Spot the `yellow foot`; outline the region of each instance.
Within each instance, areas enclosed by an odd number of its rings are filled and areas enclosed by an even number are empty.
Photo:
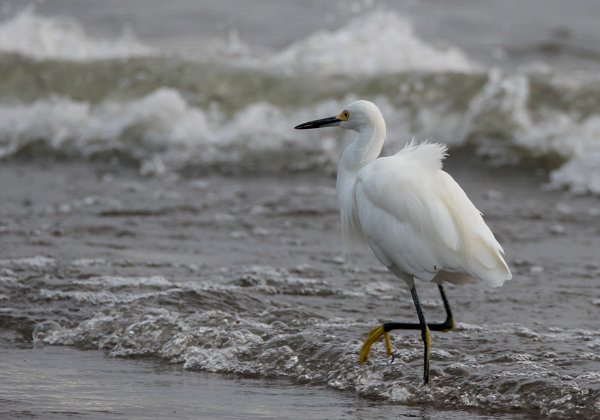
[[[368,336],[363,345],[359,353],[359,363],[363,363],[367,361],[370,352],[371,346],[383,336],[385,340],[386,349],[388,356],[393,356],[392,352],[391,341],[388,333],[384,331],[383,324],[379,326],[374,328],[369,332]]]
[[[450,328],[442,330],[442,332],[446,333],[447,332],[454,330],[456,327],[456,323],[454,319],[451,320],[451,324]]]

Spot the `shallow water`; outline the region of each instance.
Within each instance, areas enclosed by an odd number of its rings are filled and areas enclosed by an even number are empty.
[[[594,0],[509,2],[475,5],[471,2],[341,2],[323,12],[320,2],[231,2],[161,1],[93,2],[58,0],[26,8],[24,3],[1,2],[0,13],[0,327],[7,370],[47,369],[48,379],[65,373],[55,391],[34,396],[31,376],[12,375],[10,413],[61,417],[66,409],[60,402],[74,391],[68,380],[92,381],[73,404],[74,415],[141,416],[177,411],[182,418],[205,411],[206,416],[278,417],[288,402],[323,408],[323,417],[385,418],[399,415],[441,418],[507,416],[600,418],[599,294],[600,148],[599,9]],[[392,153],[413,137],[444,142],[451,148],[447,167],[481,210],[504,248],[515,279],[498,290],[475,284],[447,290],[458,324],[455,332],[433,335],[431,387],[421,387],[421,345],[417,332],[395,332],[393,365],[378,342],[367,365],[357,365],[357,352],[368,330],[384,320],[416,320],[409,293],[364,250],[343,258],[333,177],[340,153],[351,137],[334,130],[294,131],[295,124],[333,114],[357,97],[371,99],[381,107],[390,133],[383,154]],[[430,322],[445,316],[436,288],[419,283],[419,294]],[[83,406],[94,398],[117,401],[114,410],[97,412]],[[70,363],[89,366],[97,377],[66,370]],[[139,394],[153,396],[149,410],[136,410]],[[95,379],[118,384],[113,390],[101,389]],[[73,349],[101,349],[109,358]],[[206,389],[207,402],[193,396],[198,388]],[[264,394],[265,402],[235,396]],[[32,363],[16,363],[25,353]]]
[[[0,346],[0,366],[8,379],[0,384],[0,414],[14,418],[53,418],[76,417],[146,419],[183,418],[272,419],[320,419],[331,418],[386,419],[392,417],[421,417],[439,419],[484,418],[476,412],[455,410],[449,411],[366,400],[349,393],[336,392],[322,386],[301,385],[280,379],[255,379],[185,371],[178,365],[172,365],[149,359],[114,360],[97,351],[81,351],[68,347],[15,348],[11,343],[3,342]],[[521,418],[521,415],[496,415],[495,418]]]
[[[598,200],[539,190],[536,175],[517,171],[502,178],[459,153],[447,166],[480,207],[505,248],[516,278],[498,290],[478,284],[447,288],[458,325],[454,332],[432,336],[432,386],[421,387],[421,343],[417,333],[405,332],[393,334],[394,364],[387,361],[382,343],[375,346],[370,361],[361,367],[356,361],[360,343],[370,328],[385,320],[413,320],[415,316],[408,290],[378,265],[368,251],[343,260],[338,235],[339,224],[332,179],[313,175],[177,179],[144,178],[118,166],[45,163],[3,165],[0,177],[6,200],[1,204],[2,248],[0,295],[4,303],[1,326],[37,343],[72,345],[84,349],[103,349],[112,357],[149,357],[182,364],[185,370],[226,374],[242,378],[284,379],[296,387],[324,387],[363,399],[439,410],[472,410],[480,415],[511,413],[588,418],[599,415],[600,373],[597,278],[600,272],[595,256],[598,248]],[[443,308],[435,289],[426,283],[417,285],[428,320],[443,318]]]

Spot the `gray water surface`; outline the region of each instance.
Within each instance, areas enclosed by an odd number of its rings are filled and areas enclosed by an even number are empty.
[[[597,280],[600,268],[594,258],[598,245],[597,199],[539,190],[535,175],[523,171],[497,179],[495,172],[457,154],[446,166],[479,205],[504,247],[515,278],[498,290],[479,284],[446,288],[458,324],[455,331],[432,335],[431,386],[422,387],[422,349],[418,333],[409,331],[392,334],[395,362],[387,360],[382,342],[374,345],[369,362],[359,366],[356,355],[369,329],[386,320],[413,321],[416,315],[407,288],[378,265],[368,251],[342,259],[333,178],[305,175],[180,179],[145,178],[119,166],[32,163],[25,168],[14,162],[1,167],[0,188],[7,193],[1,206],[3,243],[0,267],[0,295],[3,301],[2,328],[36,343],[71,345],[84,349],[101,349],[114,358],[146,357],[177,364],[191,382],[204,380],[206,371],[240,378],[225,395],[250,379],[276,380],[275,400],[265,404],[286,407],[288,393],[319,396],[303,399],[308,406],[323,404],[321,398],[350,399],[352,406],[334,405],[340,415],[361,407],[367,417],[379,416],[382,410],[404,410],[405,405],[440,414],[451,408],[484,416],[515,412],[568,418],[599,416],[600,378]],[[435,287],[421,282],[417,284],[426,316],[433,321],[444,318],[443,308]],[[50,347],[31,351],[31,355],[60,354],[55,371],[69,372],[71,364],[62,351],[85,358],[86,353]],[[131,380],[119,371],[132,363],[95,357],[95,361],[115,367],[105,381],[120,384]],[[9,388],[28,387],[32,379],[19,373],[26,365],[14,365]],[[202,407],[182,394],[169,409]],[[116,392],[124,406],[139,404],[137,395]],[[69,381],[56,384],[57,395],[71,392]],[[87,381],[95,376],[71,371],[74,381]],[[17,411],[27,410],[28,403],[14,396]],[[219,397],[217,405],[229,410],[229,397]],[[18,360],[30,358],[12,350],[8,352]],[[136,366],[155,366],[153,361],[141,361]],[[213,376],[220,387],[228,382]],[[92,384],[87,390],[103,393]]]
[[[446,42],[458,46],[476,59],[488,64],[512,67],[530,64],[541,61],[565,70],[588,70],[600,66],[600,30],[597,23],[600,19],[600,7],[596,0],[578,0],[566,2],[559,0],[540,0],[489,2],[475,2],[467,0],[435,1],[360,1],[325,3],[318,1],[237,0],[224,2],[177,0],[166,3],[159,0],[141,0],[89,2],[78,0],[56,0],[40,4],[37,8],[43,14],[72,16],[83,22],[90,31],[104,36],[118,33],[124,28],[130,28],[143,40],[168,49],[190,53],[216,38],[227,39],[233,31],[248,44],[271,49],[283,48],[319,30],[334,30],[342,26],[352,18],[376,8],[391,10],[409,17],[414,24],[417,34],[434,43]]]
[[[46,418],[153,419],[178,418],[217,419],[335,419],[340,418],[365,419],[381,419],[411,417],[438,419],[484,418],[476,413],[457,410],[444,411],[362,399],[350,393],[339,393],[323,387],[297,384],[284,380],[254,379],[184,371],[180,365],[172,365],[152,359],[119,360],[107,357],[101,351],[82,351],[67,347],[16,348],[9,337],[3,336],[0,342],[0,367],[4,378],[0,385],[0,416],[8,418]],[[522,416],[507,415],[494,418],[527,418]]]

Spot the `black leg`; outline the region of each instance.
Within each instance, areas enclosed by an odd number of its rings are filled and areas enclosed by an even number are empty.
[[[415,285],[411,289],[411,294],[413,298],[419,319],[419,323],[407,323],[391,322],[385,323],[371,330],[361,349],[359,356],[359,363],[365,362],[368,358],[371,346],[383,336],[384,336],[388,355],[393,358],[391,342],[388,332],[398,329],[421,330],[425,347],[424,362],[424,381],[428,384],[429,374],[429,355],[430,341],[429,330],[447,332],[455,328],[455,324],[449,303],[442,285],[438,285],[446,313],[446,320],[441,323],[426,323],[417,295]]]
[[[443,302],[446,313],[446,320],[440,326],[441,329],[439,331],[447,332],[455,328],[455,324],[452,312],[443,287],[440,283],[438,286]]]
[[[430,332],[428,327],[420,304],[415,285],[411,289],[411,293],[416,310],[418,315],[421,332],[422,339],[424,344],[424,372],[423,374],[424,384],[428,384],[429,380],[429,367],[430,345]]]
[[[442,323],[431,323],[427,324],[429,329],[432,331],[438,331],[447,332],[455,328],[455,324],[449,303],[445,294],[444,289],[442,285],[438,285],[443,302],[446,313],[446,320]],[[400,329],[419,330],[421,329],[421,325],[416,323],[407,323],[393,322],[383,323],[383,328],[386,333],[392,330]],[[411,291],[412,294],[412,288]]]

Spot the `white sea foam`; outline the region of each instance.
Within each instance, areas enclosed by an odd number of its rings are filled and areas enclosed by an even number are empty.
[[[394,337],[395,364],[384,362],[384,351],[373,352],[371,363],[360,365],[355,362],[360,342],[343,332],[345,326],[359,324],[308,318],[301,332],[280,322],[282,308],[239,314],[215,310],[180,313],[165,309],[136,306],[134,302],[130,305],[105,308],[75,327],[64,327],[53,321],[36,324],[33,335],[37,342],[72,345],[104,349],[113,357],[158,356],[172,362],[183,362],[186,369],[269,377],[283,377],[319,385],[326,383],[331,388],[355,392],[366,397],[384,398],[391,401],[414,403],[445,401],[452,407],[481,407],[502,409],[518,407],[547,410],[558,405],[576,417],[589,398],[588,384],[598,384],[598,371],[582,375],[567,375],[542,351],[555,341],[554,335],[540,334],[538,347],[531,353],[515,353],[511,350],[492,353],[492,358],[499,355],[499,360],[488,360],[491,354],[465,355],[458,347],[451,350],[435,349],[431,355],[439,368],[434,376],[440,386],[422,389],[420,381],[422,355],[415,337],[406,346]],[[472,340],[482,339],[483,346],[490,345],[490,336],[500,341],[505,337],[521,338],[526,341],[531,338],[517,334],[526,328],[516,324],[505,324],[502,330],[489,330],[485,328],[471,328]],[[110,296],[48,295],[49,299],[67,298],[82,304],[112,303]],[[589,341],[589,330],[568,331],[564,334],[573,349]],[[490,381],[511,380],[510,389],[490,389]],[[453,383],[461,380],[468,385],[457,388],[444,386],[442,382]],[[480,374],[490,369],[495,372],[492,376]],[[564,405],[565,400],[573,401],[573,406]],[[580,355],[588,360],[591,352]],[[531,392],[537,393],[536,399],[531,400]],[[460,334],[450,341],[460,341]],[[497,349],[493,341],[491,347]]]
[[[130,303],[138,300],[167,295],[169,291],[163,291],[136,293],[115,293],[104,291],[65,291],[44,289],[40,289],[39,293],[42,298],[57,300],[68,300],[78,302],[94,304],[111,303]]]
[[[83,267],[104,266],[111,264],[106,260],[102,258],[81,258],[72,261],[71,264],[74,267]]]
[[[374,75],[411,70],[434,71],[452,71],[467,72],[475,70],[477,66],[459,49],[453,46],[434,46],[419,38],[415,33],[412,23],[407,19],[391,11],[378,10],[362,14],[337,31],[319,31],[279,52],[267,60],[268,65],[280,70],[293,73],[367,75]]]
[[[134,57],[153,54],[153,50],[139,41],[131,31],[124,31],[116,40],[108,40],[91,37],[85,31],[82,25],[75,19],[64,17],[49,17],[37,14],[32,6],[27,6],[11,18],[0,23],[0,51],[18,53],[37,59],[91,60]]]
[[[0,260],[0,267],[8,266],[20,269],[44,269],[49,267],[53,267],[57,264],[55,259],[47,257],[38,255],[37,256],[20,258],[12,259],[6,259]]]
[[[173,283],[161,276],[139,277],[106,276],[97,277],[83,280],[74,281],[74,283],[86,286],[98,285],[110,288],[135,287],[155,287],[162,288],[172,286]]]
[[[55,96],[26,105],[0,105],[0,157],[9,155],[31,143],[42,140],[47,147],[66,154],[86,157],[98,152],[109,150],[119,150],[134,157],[144,157],[150,153],[179,148],[198,140],[199,136],[205,136],[210,133],[204,113],[189,106],[178,92],[168,89],[159,89],[154,92],[137,100],[123,103],[109,101],[93,106],[86,102],[75,101],[68,98]]]
[[[27,147],[42,145],[62,155],[89,157],[101,152],[118,151],[143,162],[141,167],[143,173],[159,173],[189,164],[210,165],[221,163],[238,165],[243,168],[266,169],[280,169],[286,163],[280,163],[275,159],[262,158],[268,155],[290,155],[298,160],[288,164],[301,166],[303,162],[302,155],[310,152],[319,154],[332,147],[329,141],[311,143],[300,140],[291,128],[291,119],[283,110],[264,102],[255,103],[240,111],[229,121],[224,122],[223,114],[193,107],[174,89],[161,88],[141,98],[127,102],[108,101],[96,105],[56,96],[25,105],[0,105],[0,157],[9,156]],[[305,110],[300,118],[309,118],[309,112]]]
[[[469,86],[485,77],[477,66],[457,48],[434,46],[418,38],[409,20],[394,13],[375,10],[362,15],[336,31],[315,33],[279,52],[246,60],[261,70],[272,70],[290,75],[292,84],[296,82],[298,73],[318,77],[339,73],[359,77],[406,71],[440,72],[437,81],[399,79],[398,92],[379,93],[369,97],[379,105],[387,121],[389,136],[383,153],[392,153],[413,137],[444,142],[451,146],[471,145],[480,153],[504,162],[517,162],[523,157],[563,159],[565,163],[550,174],[550,186],[600,194],[600,117],[595,113],[581,115],[566,108],[532,104],[531,75],[491,71],[481,91],[470,91]],[[75,100],[67,96],[44,96],[30,103],[0,102],[0,158],[42,145],[42,150],[72,157],[88,157],[104,153],[117,152],[139,161],[142,174],[160,174],[190,166],[208,167],[225,166],[239,170],[291,170],[314,169],[334,171],[342,147],[353,134],[333,130],[293,131],[294,124],[338,111],[347,103],[358,98],[352,91],[353,82],[347,80],[349,93],[342,98],[324,99],[309,106],[279,106],[261,100],[241,106],[231,114],[213,104],[205,108],[195,107],[184,98],[181,88],[159,87],[145,96],[119,101]],[[150,50],[129,34],[112,41],[88,37],[80,23],[71,19],[40,16],[30,6],[0,24],[0,51],[16,52],[38,59],[63,59],[80,61],[151,54]],[[442,94],[448,86],[447,73],[464,72],[456,96],[468,93],[468,104],[457,107]],[[572,80],[557,87],[552,80],[544,82],[553,95],[562,88],[576,96],[582,87]],[[251,68],[248,77],[258,77]],[[582,103],[581,98],[575,96],[574,103]],[[126,73],[125,79],[139,77]],[[220,96],[216,90],[205,94]]]
[[[559,134],[567,148],[564,154],[568,160],[563,166],[551,174],[551,185],[557,187],[567,187],[574,192],[579,193],[585,193],[590,192],[596,194],[600,194],[600,117],[594,116],[587,119],[582,124],[567,124],[567,128]]]
[[[392,11],[374,10],[360,15],[338,30],[332,31],[320,31],[298,41],[281,51],[270,53],[257,53],[253,46],[244,44],[234,30],[226,40],[215,40],[207,53],[238,64],[255,66],[264,69],[293,73],[367,75],[383,74],[409,70],[469,72],[478,67],[456,46],[435,46],[419,38],[415,33],[412,23],[406,18]],[[28,6],[0,24],[0,51],[21,54],[38,60],[55,59],[79,61],[135,57],[139,56],[160,55],[161,52],[141,43],[132,31],[125,29],[116,39],[106,39],[90,36],[80,22],[73,18],[64,16],[45,16],[36,12],[34,6]]]
[[[551,185],[558,188],[566,187],[575,192],[600,194],[600,117],[593,115],[580,121],[575,115],[549,108],[537,109],[535,115],[529,107],[530,96],[529,79],[525,74],[506,75],[496,71],[491,71],[488,83],[477,97],[473,99],[464,120],[462,131],[458,137],[459,144],[469,141],[476,141],[475,145],[481,153],[509,161],[518,159],[517,150],[527,151],[529,157],[540,158],[547,156],[558,156],[566,160],[565,164],[550,174]]]
[[[207,110],[195,107],[188,103],[178,91],[168,88],[159,88],[146,96],[126,102],[106,101],[95,105],[57,96],[24,105],[0,105],[0,157],[9,156],[25,148],[41,144],[59,154],[87,157],[110,151],[117,151],[140,161],[143,174],[158,174],[188,166],[231,166],[239,169],[284,170],[319,168],[334,170],[342,146],[352,134],[338,130],[320,130],[297,132],[292,129],[293,124],[334,112],[356,98],[350,95],[340,100],[325,100],[311,107],[287,110],[265,102],[254,103],[236,112],[230,120],[217,108]],[[594,115],[579,123],[569,115],[555,111],[546,111],[534,116],[528,106],[528,82],[525,76],[507,76],[492,74],[487,86],[473,100],[465,117],[433,119],[432,113],[423,108],[418,115],[426,114],[426,133],[445,133],[444,138],[427,135],[432,139],[445,141],[455,147],[469,142],[481,153],[510,161],[526,153],[529,157],[560,156],[567,162],[551,174],[551,184],[556,187],[567,187],[576,192],[600,193],[600,118]],[[407,127],[410,116],[404,108],[396,108],[384,95],[374,98],[387,118],[390,133],[385,152],[393,152],[413,136],[424,138],[420,125]]]

